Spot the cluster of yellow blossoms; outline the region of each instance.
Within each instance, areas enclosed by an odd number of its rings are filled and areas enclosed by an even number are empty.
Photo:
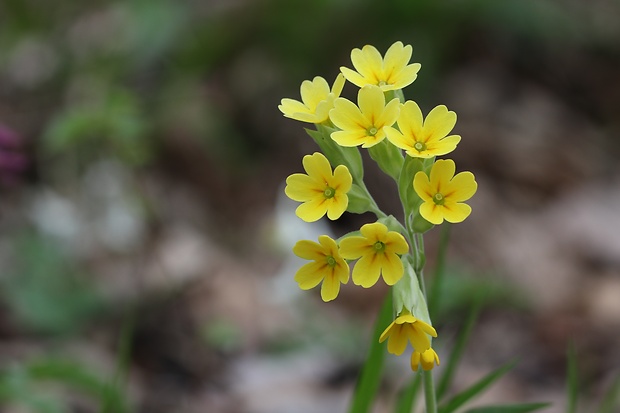
[[[380,342],[387,340],[387,350],[398,356],[405,351],[408,341],[412,346],[411,367],[430,370],[440,359],[431,345],[431,337],[438,336],[431,323],[426,302],[418,280],[422,273],[425,258],[416,241],[421,234],[446,220],[451,223],[462,222],[472,211],[464,202],[474,195],[478,186],[471,172],[456,173],[455,161],[434,159],[454,150],[461,139],[460,135],[449,135],[456,123],[456,114],[442,105],[431,110],[425,119],[417,102],[405,100],[401,90],[416,79],[421,64],[409,63],[413,50],[411,46],[396,41],[383,57],[375,47],[368,45],[352,51],[351,58],[354,70],[343,66],[331,89],[321,76],[301,84],[301,101],[283,98],[279,109],[288,118],[315,124],[316,130],[307,130],[322,151],[303,157],[304,173],[293,174],[287,178],[285,192],[289,198],[302,203],[296,210],[296,215],[306,222],[314,222],[326,215],[331,220],[336,220],[346,211],[354,213],[373,212],[378,217],[376,222],[363,225],[360,230],[335,240],[326,235],[319,236],[319,243],[303,239],[294,246],[293,251],[297,256],[310,261],[298,270],[295,279],[301,289],[308,290],[321,284],[321,296],[324,301],[334,300],[339,294],[341,284],[348,283],[350,273],[349,262],[355,261],[351,277],[355,285],[370,288],[381,279],[392,288],[395,319],[380,336]],[[379,209],[364,183],[360,146],[366,149],[382,170],[395,180],[404,209],[404,225]],[[346,80],[359,87],[356,103],[340,96]]]

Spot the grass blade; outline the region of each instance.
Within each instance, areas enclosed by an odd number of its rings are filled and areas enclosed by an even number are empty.
[[[392,322],[393,315],[392,302],[392,294],[390,290],[387,294],[375,324],[373,335],[368,355],[357,382],[349,412],[352,413],[365,413],[369,412],[373,402],[380,382],[382,369],[385,353],[385,346],[379,342],[379,338],[384,329]]]
[[[530,403],[528,404],[519,404],[507,405],[489,406],[481,407],[468,410],[464,413],[527,413],[542,409],[550,406],[550,403]]]
[[[422,381],[422,374],[417,372],[400,394],[396,405],[393,413],[411,413],[417,399],[417,397]]]
[[[454,396],[446,403],[439,407],[439,413],[449,413],[453,412],[475,396],[479,394],[515,366],[516,362],[514,361],[501,367],[490,373],[474,384],[467,389]]]

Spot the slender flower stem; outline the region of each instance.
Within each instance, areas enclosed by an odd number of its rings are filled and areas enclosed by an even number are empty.
[[[437,407],[435,390],[433,377],[432,370],[423,372],[424,378],[424,389],[425,395],[426,413],[437,413]]]

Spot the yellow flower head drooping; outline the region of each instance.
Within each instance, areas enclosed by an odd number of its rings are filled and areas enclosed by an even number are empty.
[[[408,342],[410,342],[415,351],[422,353],[431,348],[429,336],[437,337],[436,330],[430,325],[415,317],[408,311],[404,309],[399,315],[384,331],[380,337],[379,342],[383,342],[387,339],[388,341],[387,348],[390,353],[397,355],[401,355],[405,350]]]
[[[332,171],[330,163],[323,154],[316,151],[313,155],[305,155],[302,161],[306,174],[297,173],[289,176],[286,181],[285,193],[291,199],[302,203],[296,210],[296,215],[306,222],[312,222],[316,221],[325,215],[332,220],[338,219],[345,211],[348,205],[348,193],[352,185],[352,177],[347,167],[343,165],[339,165]]]
[[[419,210],[421,216],[432,224],[439,225],[445,220],[452,223],[459,223],[466,219],[471,212],[471,207],[463,202],[471,198],[477,190],[477,185],[474,176],[471,172],[462,172],[455,175],[455,164],[453,160],[436,160],[431,169],[429,178],[425,172],[419,172],[414,176],[413,185],[415,191],[418,195],[424,201]]]
[[[428,371],[433,369],[434,365],[440,365],[440,361],[438,356],[434,349],[430,348],[423,352],[415,351],[413,352],[411,358],[411,367],[413,371],[417,371],[420,365],[422,365],[423,370]]]
[[[421,67],[419,63],[408,64],[411,58],[413,49],[411,45],[404,46],[402,42],[398,41],[389,48],[383,58],[377,49],[370,45],[365,45],[361,50],[356,48],[351,51],[351,58],[355,71],[346,67],[340,68],[343,75],[351,82],[359,87],[363,87],[369,84],[379,86],[382,91],[396,90],[401,89],[411,84],[416,79],[417,74]]]
[[[333,107],[333,102],[340,94],[344,86],[345,80],[343,75],[339,74],[334,83],[331,90],[326,80],[319,76],[315,77],[312,81],[306,80],[301,85],[300,91],[302,102],[293,99],[285,98],[281,100],[281,104],[278,107],[285,117],[304,122],[319,124],[329,120],[329,112]]]
[[[400,105],[398,99],[392,99],[386,106],[384,94],[378,86],[369,85],[361,88],[358,94],[358,107],[352,102],[344,98],[335,99],[334,107],[329,114],[331,121],[341,130],[332,133],[331,138],[341,146],[352,147],[361,145],[366,148],[380,143],[385,137],[384,127],[393,125],[398,117]]]
[[[405,239],[399,232],[389,231],[385,224],[377,223],[363,225],[360,230],[362,236],[351,236],[343,239],[340,243],[340,253],[346,259],[360,259],[354,266],[352,277],[354,284],[367,288],[374,286],[381,274],[387,285],[393,285],[403,276],[404,267],[398,254],[404,254],[408,252],[409,247]]]
[[[308,290],[313,288],[322,282],[321,291],[321,296],[324,302],[330,301],[335,299],[339,293],[340,289],[340,284],[347,284],[349,277],[349,267],[347,263],[341,256],[338,251],[338,247],[335,241],[326,235],[320,235],[318,244],[312,241],[304,240],[297,242],[292,251],[299,257],[305,259],[314,261],[301,267],[297,272],[294,279],[302,290]]]
[[[446,106],[442,105],[435,107],[427,116],[425,121],[418,105],[412,101],[407,101],[401,107],[400,114],[397,121],[400,131],[392,127],[386,127],[385,132],[390,142],[399,148],[404,149],[410,157],[428,158],[446,154],[454,150],[461,139],[459,135],[448,135],[455,125],[456,121],[456,113],[448,110]]]

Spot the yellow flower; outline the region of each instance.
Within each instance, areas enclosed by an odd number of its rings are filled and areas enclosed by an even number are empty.
[[[440,361],[438,356],[434,349],[430,348],[423,352],[415,351],[413,352],[411,358],[411,367],[413,371],[417,371],[420,365],[422,365],[423,370],[427,371],[433,369],[434,365],[440,365]]]
[[[362,236],[351,236],[343,239],[340,243],[340,254],[346,259],[360,259],[354,266],[352,277],[355,284],[367,288],[373,286],[378,280],[381,274],[387,285],[393,285],[403,276],[404,267],[398,254],[404,254],[408,252],[409,247],[404,237],[396,231],[389,231],[383,223],[376,223],[363,225],[360,230]]]
[[[305,259],[314,261],[301,267],[297,272],[294,279],[302,290],[308,290],[313,288],[322,282],[321,291],[321,296],[324,302],[330,301],[336,298],[340,290],[340,284],[347,284],[349,277],[349,267],[347,263],[341,256],[338,251],[338,247],[335,241],[326,235],[320,235],[318,244],[312,241],[304,240],[297,242],[292,251],[299,257]]]
[[[329,117],[329,112],[333,107],[333,102],[340,94],[344,86],[345,80],[343,75],[339,74],[336,79],[330,92],[329,86],[326,80],[319,76],[315,77],[312,81],[306,80],[301,85],[300,91],[302,102],[292,99],[286,98],[282,99],[278,108],[286,117],[304,122],[319,124],[325,122]]]
[[[430,348],[431,344],[428,336],[437,337],[436,330],[430,325],[416,318],[408,311],[404,309],[399,315],[384,331],[380,337],[379,342],[384,342],[387,338],[388,342],[387,347],[389,353],[400,355],[406,350],[407,342],[411,343],[415,351],[420,352],[424,352]]]
[[[325,215],[332,220],[338,219],[345,211],[348,205],[348,198],[347,193],[352,187],[352,177],[347,167],[343,165],[337,166],[333,172],[327,158],[317,151],[313,154],[304,156],[302,163],[307,174],[296,173],[289,176],[286,181],[287,185],[285,189],[286,195],[294,201],[303,202],[296,210],[296,215],[306,222],[312,222],[316,221]]]
[[[424,121],[422,113],[418,105],[412,101],[407,101],[401,108],[399,117],[397,121],[400,131],[392,127],[387,127],[385,131],[390,142],[399,148],[404,149],[409,156],[423,158],[428,158],[446,154],[454,150],[461,139],[459,135],[447,136],[453,128],[456,122],[456,114],[452,111],[448,111],[447,107],[442,105],[436,107],[429,113]]]
[[[462,222],[471,212],[471,207],[463,202],[471,198],[477,190],[477,185],[474,176],[471,172],[461,172],[455,176],[455,164],[453,160],[437,160],[433,165],[430,172],[430,178],[423,172],[419,172],[414,176],[413,185],[414,189],[420,198],[424,201],[419,210],[422,217],[433,224],[439,225],[445,220],[452,223]]]
[[[382,141],[385,137],[384,127],[393,125],[398,117],[399,111],[399,99],[393,99],[386,105],[384,95],[380,88],[369,84],[358,91],[358,107],[352,102],[344,98],[335,99],[334,107],[329,114],[331,120],[341,131],[332,132],[331,138],[341,146],[350,147],[361,145],[365,148],[375,145]]]
[[[411,84],[416,78],[421,66],[419,63],[408,64],[411,58],[413,49],[411,45],[404,46],[402,42],[398,41],[391,46],[387,51],[383,59],[376,48],[370,45],[365,45],[361,50],[356,48],[351,51],[351,58],[355,71],[346,67],[340,67],[341,71],[347,80],[360,87],[370,84],[379,86],[382,91],[396,90],[401,89]]]

